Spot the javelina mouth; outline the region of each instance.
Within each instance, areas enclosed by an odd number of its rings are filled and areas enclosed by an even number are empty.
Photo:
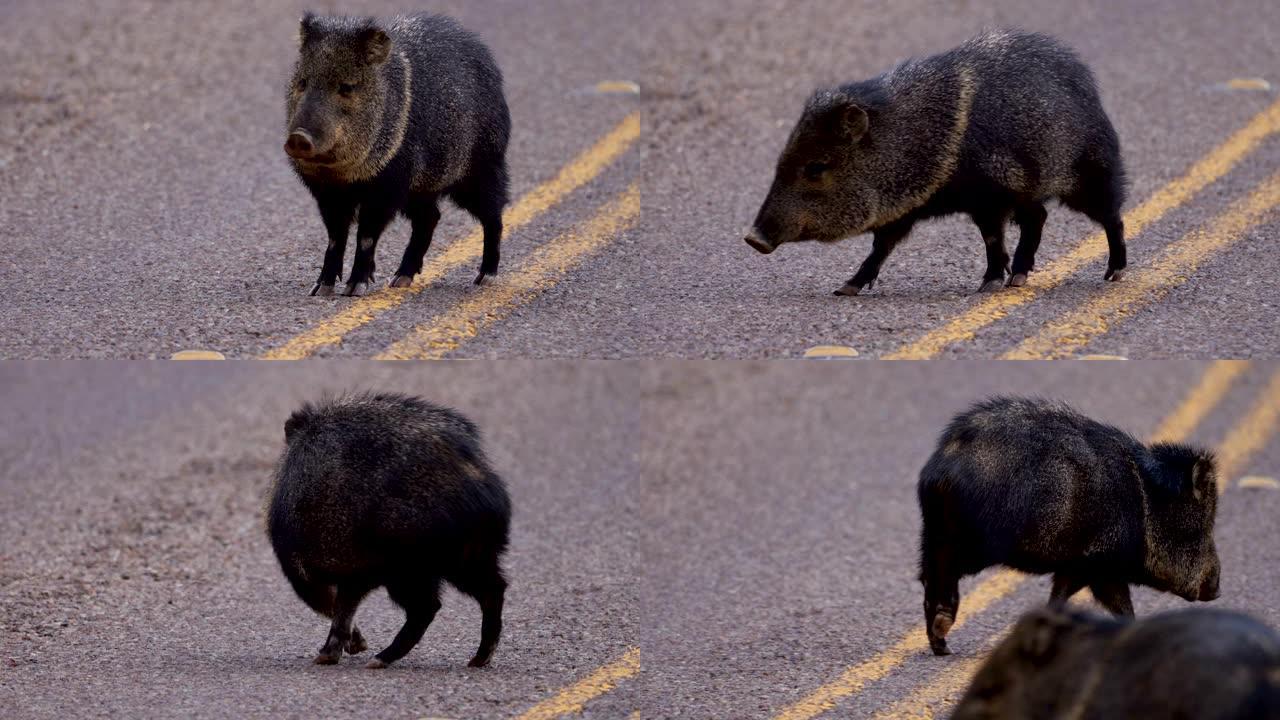
[[[757,231],[753,230],[744,238],[747,244],[762,254],[771,254],[776,248],[776,246],[769,244]]]

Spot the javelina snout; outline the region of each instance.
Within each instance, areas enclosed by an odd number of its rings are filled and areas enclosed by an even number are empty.
[[[284,147],[285,151],[290,157],[303,160],[309,159],[314,155],[315,145],[310,133],[302,129],[296,129],[289,135]]]
[[[745,238],[745,242],[760,253],[765,254],[771,254],[777,247],[769,242],[759,230],[752,228],[747,234]]]
[[[316,612],[333,619],[327,640],[315,659],[316,664],[336,664],[344,652],[355,655],[366,650],[366,642],[353,620],[360,601],[374,589],[385,586],[391,600],[405,610],[405,624],[390,645],[368,664],[379,669],[401,658],[419,642],[440,607],[440,586],[446,582],[477,601],[482,611],[481,640],[470,666],[486,665],[500,637],[506,583],[499,563],[508,541],[510,502],[502,479],[487,465],[476,426],[456,412],[411,397],[389,394],[362,394],[302,407],[285,422],[286,448],[278,466],[268,512],[268,532],[283,573],[301,599]]]
[[[1204,602],[1216,600],[1219,596],[1220,567],[1216,561],[1202,582],[1198,595],[1198,600]]]

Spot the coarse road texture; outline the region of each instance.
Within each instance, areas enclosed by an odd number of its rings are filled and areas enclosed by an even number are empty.
[[[634,678],[638,666],[635,447],[637,413],[625,397],[629,380],[621,365],[437,363],[410,367],[370,363],[135,363],[102,361],[90,363],[0,363],[5,405],[16,409],[0,420],[0,701],[7,717],[275,717],[448,718],[553,717],[579,704],[589,718],[625,718],[638,709]],[[489,668],[466,668],[480,636],[480,612],[474,601],[450,589],[422,643],[388,670],[365,670],[367,657],[388,644],[404,619],[380,589],[361,606],[357,619],[372,649],[335,667],[312,665],[329,623],[303,606],[283,578],[264,532],[262,509],[274,464],[283,446],[283,422],[302,400],[357,387],[412,392],[461,410],[481,427],[490,459],[508,484],[514,505],[504,635]]]
[[[520,717],[657,718],[940,717],[962,688],[975,660],[1021,612],[1046,600],[1049,581],[990,572],[965,581],[951,658],[934,658],[925,644],[916,568],[919,517],[914,495],[917,474],[949,416],[985,395],[1001,392],[1053,396],[1141,436],[1179,437],[1216,448],[1226,469],[1216,537],[1224,568],[1220,607],[1239,608],[1280,627],[1275,572],[1280,553],[1273,526],[1280,502],[1273,478],[1280,474],[1280,363],[887,363],[803,362],[440,363],[408,366],[332,361],[318,364],[7,364],[0,367],[8,413],[0,427],[0,704],[24,717],[83,714],[150,716]],[[292,596],[262,532],[261,505],[288,412],[306,397],[353,387],[403,389],[455,406],[481,424],[495,465],[509,483],[516,506],[505,635],[490,669],[464,668],[478,634],[479,614],[472,602],[452,592],[420,646],[388,671],[371,671],[350,657],[336,668],[310,665],[327,625]],[[380,592],[360,610],[359,621],[375,647],[389,639],[402,618]],[[1139,614],[1186,606],[1180,599],[1139,589],[1134,596]]]
[[[0,267],[7,298],[0,310],[0,357],[164,357],[184,349],[212,350],[234,357],[788,357],[820,344],[852,349],[864,357],[1065,357],[1097,354],[1144,358],[1271,356],[1280,349],[1280,254],[1275,252],[1280,154],[1280,5],[1266,0],[1148,4],[1035,0],[932,1],[744,0],[717,3],[447,0],[432,7],[457,16],[489,41],[505,73],[515,127],[510,156],[514,186],[501,272],[489,288],[471,288],[478,252],[474,221],[459,210],[447,210],[423,276],[411,291],[380,291],[360,300],[309,297],[325,242],[318,214],[283,158],[282,103],[301,3],[160,3],[114,0],[96,4],[92,19],[70,0],[11,0],[0,7],[0,112],[0,232],[8,252]],[[888,261],[875,288],[856,298],[831,297],[870,250],[868,235],[829,246],[798,244],[761,257],[741,240],[769,186],[777,154],[813,88],[873,76],[908,56],[938,52],[994,25],[1017,25],[1060,35],[1093,67],[1122,143],[1132,185],[1127,212],[1131,270],[1125,284],[1103,284],[1103,244],[1095,225],[1067,210],[1053,206],[1029,287],[976,296],[984,260],[981,239],[967,218],[922,223]],[[402,221],[379,244],[383,279],[408,241]],[[341,3],[311,2],[318,10],[387,13],[405,8],[390,1]]]

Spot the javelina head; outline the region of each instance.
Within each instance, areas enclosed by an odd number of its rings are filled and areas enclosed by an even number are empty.
[[[968,689],[951,716],[952,720],[1013,719],[1026,717],[1034,709],[1052,708],[1061,697],[1073,695],[1069,683],[1083,683],[1085,674],[1098,658],[1098,648],[1123,627],[1123,623],[1066,610],[1047,608],[1030,612],[1021,618],[1010,633],[993,651],[974,676]]]
[[[371,18],[322,18],[309,13],[302,18],[299,34],[300,50],[287,100],[287,137],[284,149],[301,171],[326,171],[339,175],[362,164],[369,155],[380,130],[387,87],[381,69],[392,53],[392,40]]]
[[[784,243],[808,240],[831,242],[867,230],[872,221],[877,203],[877,191],[866,181],[868,173],[873,172],[871,142],[876,131],[874,113],[840,91],[819,91],[810,100],[779,158],[773,183],[745,241],[761,253],[768,254]]]
[[[1220,563],[1213,536],[1218,490],[1216,463],[1212,453],[1183,445],[1161,443],[1150,447],[1153,465],[1145,471],[1149,515],[1147,525],[1147,569],[1152,587],[1174,593],[1190,601],[1209,601],[1217,598],[1219,593]]]

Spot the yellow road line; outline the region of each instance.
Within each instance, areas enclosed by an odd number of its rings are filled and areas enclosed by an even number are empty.
[[[1165,249],[1151,264],[1131,273],[1123,282],[1114,284],[1085,303],[1043,326],[1037,335],[1028,338],[1004,355],[1002,359],[1051,359],[1067,357],[1087,346],[1091,341],[1142,307],[1159,301],[1173,288],[1181,284],[1212,254],[1223,250],[1236,241],[1248,230],[1262,221],[1280,201],[1280,173],[1262,183],[1247,197],[1232,204],[1229,209],[1209,222],[1204,229],[1191,232]]]
[[[953,344],[972,340],[978,331],[1004,318],[1013,309],[1034,300],[1038,292],[1056,287],[1088,264],[1106,254],[1107,248],[1104,232],[1096,232],[1067,254],[1048,264],[1033,275],[1034,285],[1006,289],[983,298],[973,307],[916,340],[884,356],[888,359],[924,359],[936,356]],[[1126,234],[1131,238],[1234,168],[1242,160],[1256,149],[1263,140],[1280,130],[1280,100],[1252,118],[1248,124],[1192,166],[1186,174],[1164,186],[1145,202],[1125,215]]]
[[[963,695],[986,656],[1008,635],[1008,629],[993,636],[975,656],[954,660],[936,671],[932,678],[912,689],[909,694],[875,715],[872,720],[939,720],[948,716],[951,709]]]
[[[1225,492],[1227,485],[1226,478],[1242,467],[1253,454],[1262,447],[1275,430],[1280,409],[1280,370],[1274,374],[1268,387],[1251,408],[1232,428],[1216,450],[1219,460],[1219,493]],[[933,718],[936,709],[940,716],[947,714],[959,700],[981,663],[996,643],[992,643],[984,652],[939,674],[932,680],[913,689],[911,696],[900,701],[893,708],[897,714],[884,714],[885,718]],[[1000,632],[999,637],[1003,637],[1012,629],[1011,625]],[[926,707],[922,710],[918,703],[925,703]],[[1168,439],[1174,441],[1183,439],[1178,437]]]
[[[780,712],[773,720],[807,720],[835,708],[838,700],[858,692],[868,683],[881,679],[905,661],[907,657],[928,647],[926,634],[918,627],[906,633],[897,643],[871,659],[849,668],[837,679],[820,687],[808,696]],[[1204,418],[1222,399],[1241,369],[1240,364],[1229,361],[1218,361],[1206,369],[1196,387],[1191,390],[1180,404],[1161,424],[1154,435],[1159,440],[1174,442],[1184,440],[1196,426],[1190,422]],[[996,600],[1009,594],[1025,581],[1026,575],[1007,570],[1003,570],[978,584],[962,597],[961,607],[962,613],[953,627],[958,627],[965,617],[979,613]],[[1233,372],[1226,367],[1236,367]]]
[[[519,305],[529,301],[553,285],[588,254],[598,249],[634,224],[640,214],[640,190],[633,185],[616,199],[605,206],[587,223],[538,248],[526,264],[489,287],[461,302],[431,322],[417,327],[407,336],[377,355],[375,359],[430,359],[442,357],[477,335],[483,329],[505,318]]]
[[[1224,492],[1229,485],[1230,476],[1242,469],[1247,459],[1264,446],[1268,438],[1275,432],[1280,415],[1280,370],[1273,375],[1269,384],[1252,406],[1245,419],[1234,427],[1219,446],[1217,452],[1219,478],[1219,493]]]
[[[619,659],[598,669],[593,673],[519,715],[515,720],[553,720],[569,714],[581,713],[587,702],[611,690],[620,682],[637,674],[641,670],[639,648],[631,648]]]
[[[383,288],[367,296],[356,299],[342,310],[265,354],[263,359],[300,359],[310,356],[322,348],[340,343],[347,334],[371,322],[379,315],[400,305],[458,266],[474,261],[481,256],[483,235],[481,229],[475,229],[464,238],[451,244],[429,260],[414,280],[414,285],[407,288]],[[504,232],[508,236],[557,204],[571,193],[597,177],[615,160],[627,151],[640,135],[640,115],[633,112],[595,144],[560,170],[556,177],[536,187],[507,209],[503,216]]]
[[[910,656],[926,649],[928,645],[925,633],[917,629],[905,634],[896,644],[872,658],[847,669],[835,680],[822,686],[806,697],[787,707],[775,716],[775,720],[798,720],[812,718],[836,708],[838,700],[860,691],[866,684],[883,678]],[[953,629],[961,626],[966,617],[978,614],[988,606],[1012,592],[1026,578],[1022,574],[1008,570],[1000,570],[979,584],[963,597],[965,614],[956,619]]]

